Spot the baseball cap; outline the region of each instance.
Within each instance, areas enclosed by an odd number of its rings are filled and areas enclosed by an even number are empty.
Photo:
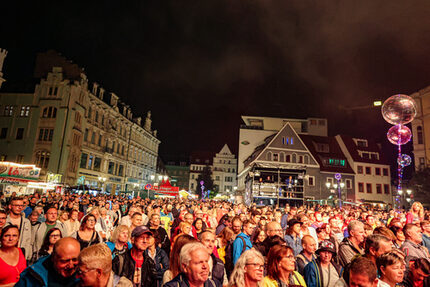
[[[328,240],[323,240],[319,245],[319,249],[315,252],[318,254],[322,251],[328,251],[332,253],[334,256],[336,253],[335,248],[333,243],[332,242]]]
[[[132,230],[131,237],[140,237],[141,235],[146,233],[151,235],[152,236],[153,236],[153,232],[146,226],[139,226]]]

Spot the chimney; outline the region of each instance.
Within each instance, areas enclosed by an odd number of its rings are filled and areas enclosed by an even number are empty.
[[[102,101],[103,100],[104,92],[105,92],[104,88],[100,87],[99,92],[99,97]]]
[[[97,96],[97,93],[98,85],[95,81],[93,84],[93,88],[92,91],[93,95]]]

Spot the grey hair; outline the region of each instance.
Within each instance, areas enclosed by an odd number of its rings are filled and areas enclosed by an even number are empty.
[[[348,233],[349,233],[354,230],[358,227],[364,227],[364,224],[361,222],[357,220],[352,220],[348,225],[347,230],[348,228]]]
[[[235,265],[235,267],[231,275],[230,280],[228,284],[228,287],[236,286],[237,287],[246,287],[245,282],[245,267],[248,262],[251,258],[257,258],[261,260],[262,264],[264,264],[264,258],[261,253],[253,248],[246,251],[240,256]],[[262,281],[261,281],[257,283],[259,287],[263,286],[262,285]]]
[[[192,242],[184,245],[181,249],[179,256],[180,268],[182,272],[184,272],[183,267],[183,265],[188,266],[188,265],[191,260],[191,253],[199,249],[204,249],[206,253],[207,251],[207,249],[202,243],[198,242]]]

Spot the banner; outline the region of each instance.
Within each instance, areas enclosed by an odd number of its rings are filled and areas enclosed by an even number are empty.
[[[9,162],[0,162],[0,178],[11,178],[27,180],[34,180],[39,178],[41,169],[37,167],[34,165],[26,165]]]

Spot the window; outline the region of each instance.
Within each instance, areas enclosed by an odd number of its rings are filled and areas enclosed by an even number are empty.
[[[24,128],[18,128],[17,131],[16,135],[16,139],[19,140],[23,139],[24,135]]]
[[[423,131],[422,126],[418,126],[417,129],[417,138],[418,144],[423,144]]]
[[[2,128],[0,134],[0,139],[4,139],[8,136],[7,135],[8,128]]]
[[[300,155],[298,157],[298,163],[303,163],[303,157],[304,156]]]
[[[326,122],[325,120],[318,120],[318,125],[323,126],[325,126]]]
[[[88,136],[89,130],[87,129],[85,129],[84,137],[84,141],[88,141]]]
[[[191,177],[191,179],[195,179],[194,174],[192,174]],[[217,175],[216,180],[219,180],[219,176],[218,177]]]
[[[88,163],[87,168],[88,169],[92,169],[92,168],[94,157],[93,155],[89,155]]]
[[[285,161],[287,162],[291,162],[291,156],[290,155],[286,155]]]
[[[384,184],[384,193],[386,194],[390,194],[390,189],[388,184]]]
[[[194,183],[191,183],[191,189],[195,188],[194,187]]]
[[[383,168],[383,176],[388,176],[388,168]]]
[[[279,154],[278,153],[274,153],[273,156],[273,161],[279,161]]]
[[[92,168],[96,171],[100,171],[101,163],[101,158],[97,157],[95,157],[94,162],[94,168]]]
[[[16,162],[19,163],[23,163],[24,161],[24,155],[17,155],[17,158]]]
[[[313,176],[309,176],[308,181],[308,185],[311,186],[315,186],[315,177]]]
[[[82,152],[80,164],[80,168],[85,168],[86,166],[88,155],[89,154],[83,153]]]
[[[308,155],[305,155],[304,158],[304,162],[305,164],[309,164],[309,159]]]
[[[113,174],[114,173],[114,169],[115,165],[113,162],[109,162],[108,168],[108,172],[109,174]]]
[[[357,173],[359,174],[363,174],[363,166],[357,166]]]
[[[13,106],[9,105],[8,105],[4,107],[4,116],[12,116],[13,114]]]
[[[46,151],[40,151],[36,153],[36,163],[35,161],[36,166],[47,169],[48,167],[50,155],[50,153]]]
[[[43,109],[42,116],[44,118],[56,118],[57,109],[54,107],[46,107]]]
[[[333,166],[340,166],[345,167],[346,165],[346,161],[343,159],[329,158],[328,161],[328,165]]]
[[[368,183],[366,183],[366,192],[368,193],[372,193],[372,184]]]
[[[348,189],[351,189],[352,187],[352,180],[351,179],[347,179],[345,180],[346,184],[346,188]]]
[[[364,184],[362,183],[358,183],[358,190],[360,193],[364,193]]]
[[[92,113],[92,109],[93,108],[89,107],[88,112],[88,118],[91,119]]]
[[[382,194],[382,185],[380,184],[376,184],[376,190],[377,194]]]
[[[334,180],[333,178],[326,178],[326,181],[328,184],[329,182],[332,187]]]
[[[368,145],[368,144],[367,140],[363,140],[357,139],[356,141],[356,145],[359,147],[367,147]]]
[[[381,169],[379,168],[375,168],[375,175],[376,175],[380,176],[381,174]]]
[[[102,142],[102,135],[99,135],[98,142],[98,146],[101,146]]]
[[[49,87],[48,96],[56,96],[58,92],[58,87]]]
[[[29,116],[30,106],[23,106],[21,107],[20,116],[23,117],[27,117]]]
[[[124,165],[123,167],[123,165],[119,165],[118,174],[119,176],[123,176]]]
[[[282,162],[286,161],[285,160],[285,155],[282,151],[282,153],[280,153],[279,157],[279,161]]]
[[[266,160],[271,161],[272,159],[272,153],[270,152],[268,152],[266,156]]]
[[[91,138],[91,143],[94,144],[95,144],[95,140],[96,134],[97,133],[93,132]]]
[[[366,175],[371,175],[371,167],[365,167]]]
[[[38,140],[41,141],[52,141],[53,137],[53,129],[41,128],[39,131],[39,136]]]

